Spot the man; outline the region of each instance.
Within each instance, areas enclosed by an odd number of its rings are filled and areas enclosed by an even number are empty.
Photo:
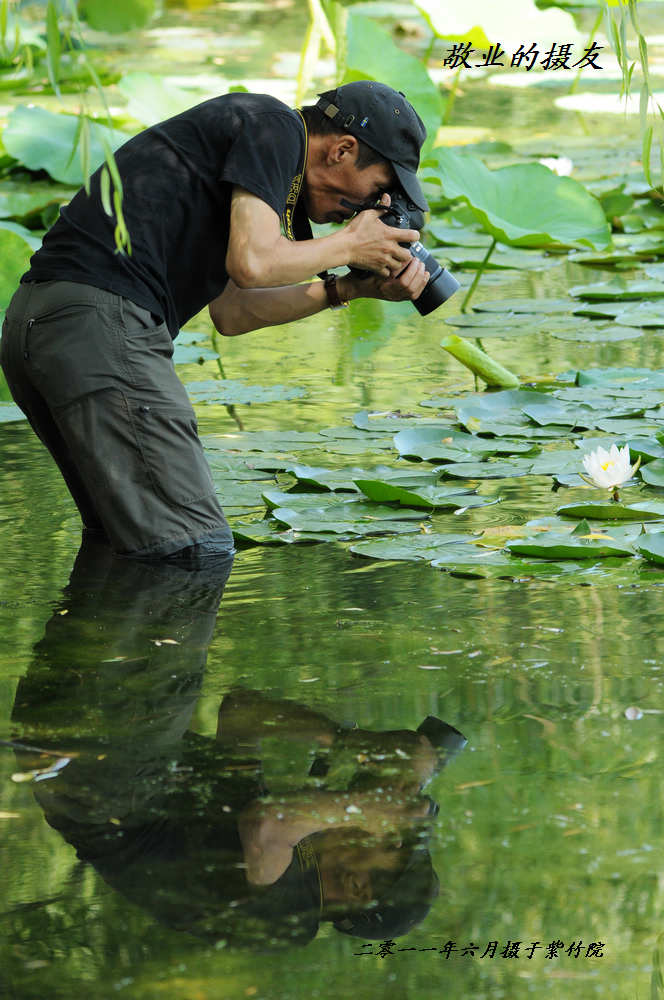
[[[316,107],[295,111],[266,95],[233,94],[207,101],[130,139],[115,155],[123,186],[123,212],[131,241],[131,253],[117,252],[114,218],[105,212],[100,169],[91,178],[89,195],[81,189],[46,236],[6,313],[0,358],[13,396],[58,464],[87,528],[105,538],[116,553],[139,558],[180,559],[233,551],[233,538],[218,502],[198,436],[194,412],[172,364],[172,341],[181,326],[207,304],[216,329],[229,336],[300,319],[365,295],[388,300],[417,299],[429,275],[400,243],[418,240],[417,231],[393,229],[380,222],[380,209],[354,213],[353,204],[389,205],[387,190],[399,186],[422,210],[427,207],[415,175],[426,129],[403,95],[382,84],[362,80],[323,94]],[[308,219],[318,223],[352,221],[331,235],[312,240]],[[333,277],[326,273],[341,264],[373,271],[371,278]],[[319,273],[326,280],[301,283]]]

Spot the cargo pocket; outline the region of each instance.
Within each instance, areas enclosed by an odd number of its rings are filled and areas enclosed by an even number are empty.
[[[132,401],[130,405],[132,422],[134,426],[137,440],[152,484],[156,492],[171,505],[186,505],[215,494],[214,484],[197,432],[197,421],[191,406],[165,407],[142,404]]]

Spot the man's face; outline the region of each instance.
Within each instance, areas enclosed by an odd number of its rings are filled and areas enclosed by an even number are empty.
[[[305,172],[304,196],[307,213],[310,219],[317,223],[341,223],[351,218],[354,212],[340,203],[342,199],[358,204],[375,203],[383,192],[394,186],[393,172],[386,164],[377,163],[358,170],[356,165],[357,155],[357,143],[345,145],[340,141],[333,145],[324,163]]]

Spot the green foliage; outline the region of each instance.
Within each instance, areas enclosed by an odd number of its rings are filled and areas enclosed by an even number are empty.
[[[610,231],[600,204],[580,183],[568,177],[559,177],[542,164],[518,164],[491,171],[476,157],[445,148],[437,148],[427,159],[422,169],[424,179],[439,183],[447,197],[460,199],[468,204],[483,227],[495,240],[515,246],[544,247],[559,244],[571,247],[605,248],[610,243]]]
[[[93,29],[115,33],[122,33],[145,27],[154,15],[156,8],[155,0],[105,0],[80,0],[79,9],[81,14]]]
[[[365,16],[351,11],[347,13],[344,58],[339,69],[342,83],[360,79],[374,79],[386,83],[403,92],[416,108],[427,129],[426,149],[433,143],[444,112],[444,101],[437,86],[432,82],[423,61],[405,52],[396,45],[387,31]]]
[[[78,186],[108,157],[108,151],[116,148],[129,138],[127,134],[110,128],[87,118],[81,119],[71,115],[57,114],[39,106],[18,105],[10,115],[3,134],[3,141],[8,153],[32,171],[45,170],[57,181]],[[74,155],[80,146],[83,163]]]
[[[11,224],[0,222],[0,308],[4,309],[7,305],[17,286],[20,278],[27,268],[28,262],[38,243],[28,232],[17,226]]]

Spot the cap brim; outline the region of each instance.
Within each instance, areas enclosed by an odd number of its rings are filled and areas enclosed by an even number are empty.
[[[401,186],[411,201],[422,211],[428,211],[429,207],[419,182],[415,173],[393,162],[392,165]]]

